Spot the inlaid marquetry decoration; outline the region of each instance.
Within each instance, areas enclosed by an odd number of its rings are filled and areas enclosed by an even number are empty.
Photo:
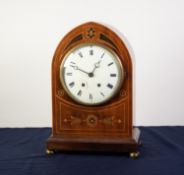
[[[116,120],[114,116],[106,117],[102,119],[98,119],[98,117],[92,114],[88,115],[83,119],[75,116],[71,116],[73,115],[67,117],[63,119],[63,122],[72,126],[77,125],[82,125],[86,127],[86,126],[89,127],[99,127],[96,125],[101,124],[106,125],[113,126],[115,123],[120,125],[121,123],[122,125],[122,119],[118,118]]]
[[[95,32],[93,28],[89,28],[88,30],[88,34],[86,35],[90,38],[93,38],[95,36]]]

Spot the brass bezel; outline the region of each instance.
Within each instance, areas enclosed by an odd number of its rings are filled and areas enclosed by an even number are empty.
[[[69,96],[70,97],[76,102],[82,105],[90,106],[94,106],[101,105],[107,102],[115,96],[121,87],[122,84],[125,77],[125,74],[124,67],[117,54],[110,48],[104,45],[97,43],[92,43],[88,42],[90,43],[83,43],[78,45],[74,47],[66,53],[60,65],[60,68],[59,75],[61,83],[64,89]],[[72,94],[70,92],[67,87],[64,79],[63,70],[64,66],[63,66],[69,54],[71,53],[75,50],[82,47],[86,46],[90,46],[91,45],[95,45],[103,48],[107,50],[113,55],[115,59],[114,60],[118,66],[118,72],[120,76],[118,83],[118,86],[114,92],[110,97],[105,100],[101,102],[95,103],[92,104],[92,103],[83,102],[77,98]]]

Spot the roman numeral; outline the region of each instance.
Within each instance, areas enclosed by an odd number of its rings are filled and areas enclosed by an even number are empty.
[[[72,76],[72,74],[73,73],[69,72],[65,74],[68,76]]]
[[[79,96],[83,95],[82,94],[82,91],[80,89],[77,94]]]
[[[79,52],[78,54],[82,59],[83,56],[81,52]]]
[[[92,100],[93,98],[92,94],[89,94],[89,99]]]
[[[104,97],[105,96],[103,92],[100,92],[100,94]]]
[[[112,62],[107,65],[110,66],[115,63]]]
[[[75,65],[76,63],[71,61],[70,64],[71,67],[75,67]]]
[[[91,49],[89,52],[90,55],[93,55],[94,53],[93,49],[92,51]]]
[[[103,58],[105,54],[104,52],[101,56],[101,58]]]
[[[116,77],[117,74],[113,73],[111,73],[110,76],[112,77]]]
[[[69,86],[72,88],[75,84],[76,83],[73,82],[69,83]]]
[[[75,62],[72,61],[69,63],[73,64],[77,64]]]
[[[113,87],[113,85],[109,83],[107,85],[108,88],[112,89]]]

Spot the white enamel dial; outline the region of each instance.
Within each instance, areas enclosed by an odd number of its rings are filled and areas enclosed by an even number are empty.
[[[69,52],[65,57],[62,62],[60,66],[60,76],[61,82],[66,91],[71,98],[75,101],[82,104],[89,105],[96,105],[101,104],[109,100],[116,94],[120,87],[122,83],[124,76],[124,69],[117,55],[110,49],[101,45],[95,44],[83,44],[76,47]]]

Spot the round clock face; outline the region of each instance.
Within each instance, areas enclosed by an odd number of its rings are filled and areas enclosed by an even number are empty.
[[[82,44],[72,49],[64,58],[60,66],[60,76],[61,82],[65,90],[72,99],[77,102],[86,105],[96,105],[101,104],[109,100],[116,94],[120,87],[122,83],[124,76],[124,69],[117,55],[110,49],[104,46],[96,44]]]

